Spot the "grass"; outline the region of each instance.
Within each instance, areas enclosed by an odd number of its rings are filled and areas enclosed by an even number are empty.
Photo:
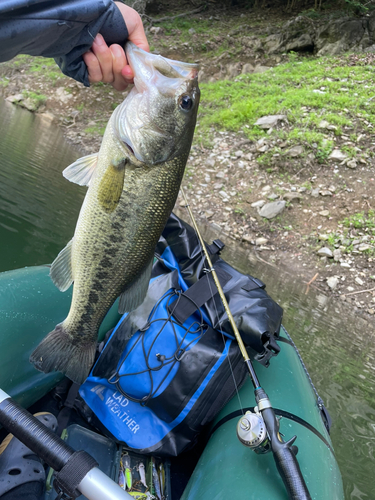
[[[352,227],[356,229],[367,230],[371,234],[375,235],[375,211],[370,209],[366,215],[365,212],[359,212],[354,214],[349,217],[344,219],[342,222],[343,225],[348,228]]]
[[[351,235],[351,231],[353,228],[360,231],[361,233],[365,233],[370,237],[362,243],[368,244],[372,247],[362,253],[369,255],[375,255],[375,211],[370,209],[368,213],[362,212],[358,212],[351,215],[338,223],[344,226],[343,234],[333,233],[335,232],[329,233],[324,241],[325,245],[333,249],[339,246],[343,240],[347,240],[350,243],[346,245],[345,253],[350,253],[354,250],[353,243],[356,240],[361,240],[361,237],[356,235]]]
[[[355,137],[355,122],[359,119],[367,120],[370,124],[375,125],[375,102],[371,100],[375,78],[375,69],[368,66],[347,66],[346,57],[314,58],[299,58],[293,53],[290,62],[276,67],[264,73],[240,75],[235,81],[222,81],[201,84],[201,92],[202,98],[200,118],[200,132],[208,134],[213,124],[219,129],[237,131],[241,131],[253,140],[268,136],[265,131],[254,125],[258,118],[268,115],[283,114],[287,115],[289,126],[273,131],[271,137],[286,140],[291,144],[303,144],[317,148],[317,158],[324,163],[334,146],[332,135],[350,134]],[[318,127],[322,119],[337,128],[332,132]],[[351,156],[355,156],[355,150],[348,150]],[[271,151],[264,158],[266,164],[269,155]]]
[[[36,109],[45,103],[48,97],[42,94],[31,91],[24,90],[22,93],[24,97],[31,100],[35,105]]]

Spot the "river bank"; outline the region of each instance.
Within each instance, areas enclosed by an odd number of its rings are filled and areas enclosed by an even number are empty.
[[[300,277],[301,281],[343,301],[361,315],[375,315],[375,169],[371,88],[375,74],[369,70],[363,78],[361,71],[372,65],[372,53],[357,54],[318,59],[324,65],[319,75],[311,65],[304,81],[296,72],[295,80],[280,84],[280,97],[287,96],[289,86],[293,87],[294,103],[281,102],[269,112],[254,88],[253,104],[260,106],[254,115],[248,113],[241,123],[231,124],[211,113],[221,106],[233,116],[237,113],[235,105],[245,94],[245,89],[236,99],[237,85],[247,86],[258,85],[271,99],[271,81],[304,67],[307,59],[316,59],[305,53],[300,56],[266,52],[257,41],[269,34],[270,20],[274,14],[274,26],[286,21],[283,13],[256,13],[243,10],[231,11],[225,17],[206,11],[156,24],[150,29],[149,38],[151,49],[168,57],[200,62],[202,69],[202,99],[196,135],[183,183],[196,216],[219,232],[223,240],[230,238],[253,249],[255,258]],[[99,147],[103,131],[112,111],[126,96],[107,85],[95,85],[89,89],[63,76],[51,60],[21,56],[0,66],[2,96],[41,114],[63,127],[65,137],[85,154],[94,153]],[[324,100],[327,95],[340,97],[340,111],[327,115],[328,101],[312,101],[312,97]],[[299,101],[299,89],[310,85],[309,93]],[[357,101],[363,99],[369,106],[357,108]],[[253,40],[244,46],[244,33]],[[256,121],[267,116],[273,116],[256,126]],[[182,209],[183,202],[178,198],[177,206]],[[221,84],[223,94],[218,94]]]

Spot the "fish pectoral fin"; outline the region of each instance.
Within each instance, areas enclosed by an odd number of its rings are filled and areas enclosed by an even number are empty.
[[[64,292],[69,288],[73,281],[73,277],[71,259],[71,251],[72,249],[73,237],[66,246],[58,255],[51,265],[50,276],[53,282],[57,287],[60,291]]]
[[[84,186],[89,186],[97,164],[98,153],[86,156],[85,156],[77,160],[63,171],[63,176],[68,180],[79,185]]]
[[[118,310],[120,314],[131,311],[138,307],[143,301],[146,295],[150,281],[153,262],[153,257],[149,263],[144,270],[124,292],[120,296],[119,306]]]
[[[107,212],[113,212],[116,208],[119,202],[123,189],[125,174],[126,159],[122,159],[118,161],[112,161],[106,170],[100,182],[98,193],[98,200],[102,208]]]

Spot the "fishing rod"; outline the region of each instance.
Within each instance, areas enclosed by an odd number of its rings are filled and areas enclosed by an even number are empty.
[[[253,385],[257,406],[254,413],[248,412],[241,418],[237,426],[237,433],[240,440],[244,445],[248,446],[258,453],[264,453],[272,451],[277,468],[287,490],[290,500],[312,500],[296,457],[298,450],[293,444],[297,436],[292,437],[289,441],[283,441],[279,431],[279,423],[268,396],[261,386],[232,314],[201,234],[199,230],[182,187],[181,192],[192,223],[201,245],[211,273],[240,350]]]

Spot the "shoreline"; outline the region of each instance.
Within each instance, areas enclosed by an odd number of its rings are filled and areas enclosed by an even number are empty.
[[[281,268],[324,293],[346,304],[355,312],[367,318],[375,316],[375,253],[373,249],[371,224],[368,229],[355,228],[355,218],[358,213],[373,213],[375,206],[375,159],[370,155],[361,155],[354,168],[347,159],[336,157],[328,158],[323,165],[302,145],[293,147],[278,141],[279,154],[275,154],[268,168],[261,161],[262,154],[273,145],[272,134],[258,141],[251,140],[243,133],[211,129],[210,144],[202,143],[198,127],[183,181],[195,217],[223,235],[252,249],[258,258],[270,266]],[[67,140],[82,151],[82,155],[94,153],[100,146],[103,130],[113,110],[127,94],[114,91],[111,86],[97,84],[88,89],[61,74],[58,69],[41,62],[41,71],[35,71],[32,65],[35,58],[20,56],[15,60],[0,66],[2,96],[35,112],[44,114],[61,127]],[[356,129],[356,140],[349,136],[349,131],[335,137],[335,130],[327,129],[327,136],[335,142],[338,152],[344,143],[358,147],[365,143],[368,151],[375,149],[371,129]],[[166,37],[157,32],[149,35],[151,44],[163,55],[176,58],[178,34]],[[32,110],[36,95],[42,95],[46,98]],[[267,209],[281,209],[276,215],[266,217]],[[182,206],[182,200],[179,196],[176,206]],[[168,37],[168,48],[163,45]],[[259,65],[266,62],[259,58]]]

